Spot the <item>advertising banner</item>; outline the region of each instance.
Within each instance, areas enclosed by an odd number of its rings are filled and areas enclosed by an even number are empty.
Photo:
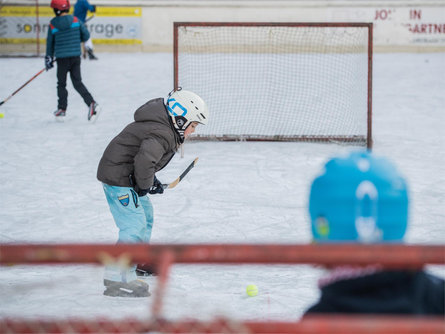
[[[90,17],[94,14],[93,18],[86,22],[87,27],[95,44],[142,44],[142,33],[141,29],[142,21],[142,7],[98,7],[96,13],[89,13]],[[50,20],[54,17],[54,11],[49,7],[15,6],[5,6],[0,9],[0,43],[36,43],[36,39],[39,38],[41,43],[45,43]],[[74,11],[71,7],[70,14]]]
[[[399,46],[403,45],[408,46],[445,46],[445,7],[428,7],[419,5],[411,7],[355,7],[331,8],[329,21],[340,21],[373,22],[374,26],[374,45],[381,46]]]

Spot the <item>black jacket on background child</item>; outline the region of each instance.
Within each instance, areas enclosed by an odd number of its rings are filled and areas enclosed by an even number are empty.
[[[423,271],[378,271],[371,274],[348,279],[339,279],[321,286],[321,296],[319,302],[307,310],[306,314],[315,313],[354,313],[387,314],[444,315],[445,301],[444,280]]]

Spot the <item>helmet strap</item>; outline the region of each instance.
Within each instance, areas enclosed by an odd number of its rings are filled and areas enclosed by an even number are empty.
[[[175,129],[179,135],[181,139],[181,141],[184,141],[184,133],[186,128],[187,120],[182,116],[174,116],[170,115],[173,125]]]
[[[63,13],[69,13],[69,9],[61,10],[54,8],[53,9],[56,16],[60,16]]]
[[[174,122],[176,125],[178,129],[178,130],[185,131],[186,128],[188,124],[188,120],[184,117],[182,116],[174,116]]]

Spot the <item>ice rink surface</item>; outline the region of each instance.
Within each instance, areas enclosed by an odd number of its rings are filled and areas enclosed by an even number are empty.
[[[44,73],[0,107],[5,116],[0,122],[0,183],[1,187],[0,216],[0,243],[115,243],[117,232],[100,184],[96,179],[97,165],[107,144],[132,118],[135,110],[151,98],[165,97],[173,85],[172,54],[124,53],[101,53],[98,61],[84,61],[81,66],[84,82],[103,110],[96,124],[87,123],[87,107],[69,82],[69,104],[65,123],[55,122],[52,113],[57,106],[55,69]],[[185,158],[176,157],[158,176],[163,183],[173,180],[195,157],[199,157],[199,163],[175,189],[151,197],[155,210],[155,222],[151,243],[307,243],[311,241],[307,205],[310,183],[326,160],[332,155],[350,151],[351,147],[326,144],[239,142],[190,142],[185,145]],[[406,238],[408,243],[445,244],[445,74],[445,54],[374,54],[373,83],[373,118],[374,152],[391,158],[408,180],[411,201],[409,229]],[[317,283],[321,270],[305,266],[218,266],[174,265],[162,314],[169,318],[208,318],[216,314],[240,319],[295,320],[318,298]],[[0,316],[59,317],[70,316],[119,318],[129,316],[149,316],[152,299],[122,299],[102,296],[102,267],[75,265],[43,266],[16,265],[0,268]],[[0,60],[0,99],[4,99],[45,66],[42,58],[4,59]],[[246,296],[245,287],[254,282],[259,288],[259,296],[252,298]],[[445,277],[443,268],[432,267],[433,272]],[[152,292],[156,289],[156,278],[149,278]]]

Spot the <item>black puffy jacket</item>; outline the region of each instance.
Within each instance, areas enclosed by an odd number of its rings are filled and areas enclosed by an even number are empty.
[[[171,159],[179,147],[181,140],[179,135],[174,128],[165,106],[162,98],[158,98],[149,101],[135,111],[134,118],[134,122],[126,126],[108,145],[99,163],[97,174],[97,178],[102,182],[112,186],[131,187],[129,175],[134,175],[135,180],[140,189],[146,189],[152,186],[155,173],[164,167]]]
[[[423,271],[383,271],[356,278],[340,280],[325,286],[321,290],[321,296],[319,302],[307,310],[306,314],[313,313],[360,313],[383,314],[406,314],[429,315],[444,315],[445,294],[444,289],[445,284],[444,280],[435,276],[428,274]]]

